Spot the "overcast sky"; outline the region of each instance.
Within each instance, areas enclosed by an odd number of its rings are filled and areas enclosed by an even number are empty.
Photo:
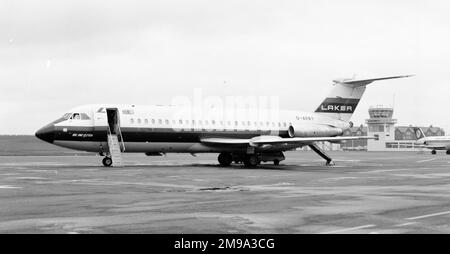
[[[370,84],[352,120],[357,124],[364,123],[369,105],[393,105],[395,95],[395,116],[401,124],[433,125],[443,127],[450,133],[450,18],[448,1],[388,0],[294,1],[229,0],[223,1],[201,0],[121,1],[72,0],[42,0],[38,1],[0,0],[0,134],[33,134],[37,129],[60,116],[68,109],[83,104],[100,103],[169,104],[175,95],[193,96],[195,87],[203,90],[203,94],[223,97],[231,95],[279,96],[282,109],[313,111],[326,96],[331,87],[332,79],[356,76],[361,78],[389,75],[416,74],[411,78],[385,81]]]

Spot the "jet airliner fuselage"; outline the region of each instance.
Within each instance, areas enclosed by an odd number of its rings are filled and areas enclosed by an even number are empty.
[[[332,165],[332,159],[315,143],[320,141],[341,142],[345,140],[370,139],[375,137],[342,137],[344,130],[352,126],[350,119],[368,84],[378,80],[406,77],[404,76],[373,79],[334,81],[334,87],[329,97],[324,100],[314,113],[295,111],[282,111],[243,109],[199,109],[176,106],[101,105],[89,105],[77,107],[69,111],[62,117],[39,130],[35,136],[45,141],[62,147],[98,153],[106,156],[102,163],[106,166],[111,166],[114,160],[113,151],[159,155],[166,153],[219,153],[219,163],[225,167],[234,162],[242,162],[247,166],[256,166],[262,161],[272,161],[276,164],[285,159],[283,151],[291,150],[299,147],[308,146],[326,160],[328,165]]]

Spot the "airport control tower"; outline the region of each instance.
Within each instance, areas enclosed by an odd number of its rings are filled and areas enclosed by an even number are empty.
[[[395,141],[395,124],[397,123],[397,119],[392,119],[393,113],[393,108],[389,107],[378,106],[374,107],[369,107],[369,114],[370,118],[365,120],[368,127],[368,136],[374,136],[378,134],[379,140],[368,140],[367,147],[367,151],[386,151],[386,144],[391,141]]]

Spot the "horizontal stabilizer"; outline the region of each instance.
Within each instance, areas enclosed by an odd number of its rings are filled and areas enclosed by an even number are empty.
[[[355,87],[368,85],[369,84],[375,81],[391,79],[404,78],[414,76],[412,75],[403,75],[399,76],[395,76],[378,78],[368,79],[352,80],[354,79],[340,80],[333,80],[333,82],[343,84],[347,84],[351,85]]]

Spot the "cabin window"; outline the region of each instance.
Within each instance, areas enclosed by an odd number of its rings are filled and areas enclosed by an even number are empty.
[[[245,122],[243,120],[242,122],[242,126],[245,126]]]
[[[183,121],[181,120],[179,120],[179,124],[183,124]]]
[[[167,125],[169,125],[169,120],[167,118],[165,121],[166,126]]]
[[[284,127],[287,127],[287,125],[285,121],[283,124]]]
[[[205,120],[205,125],[208,125],[208,120]]]
[[[194,127],[195,123],[195,120],[192,120],[192,124]]]
[[[131,125],[132,124],[134,124],[134,119],[132,117],[130,120]]]
[[[151,119],[152,124],[155,124],[155,119]]]
[[[238,126],[238,121],[235,121],[235,126]]]
[[[138,125],[139,124],[141,124],[141,119],[139,117],[137,120]]]
[[[145,119],[145,124],[148,124],[148,119]]]
[[[188,125],[189,125],[189,120],[185,120],[185,124]]]
[[[215,125],[215,120],[212,120],[212,124]]]
[[[158,119],[158,124],[162,124],[162,119]]]
[[[249,120],[247,123],[247,126],[251,126],[251,122]]]
[[[90,120],[91,118],[85,113],[81,113],[81,120]]]

